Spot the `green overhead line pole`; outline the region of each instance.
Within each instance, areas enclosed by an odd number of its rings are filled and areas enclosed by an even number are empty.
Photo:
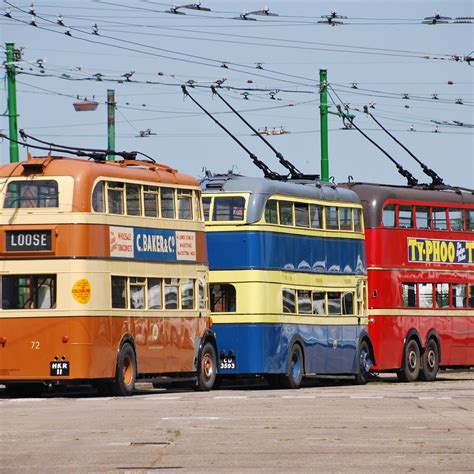
[[[321,68],[320,73],[320,130],[321,152],[321,179],[324,183],[329,181],[329,171],[328,148],[328,117],[327,94],[327,70]]]
[[[107,93],[107,113],[108,135],[108,145],[107,147],[109,151],[115,151],[115,105],[116,107],[115,98],[115,91],[108,88]],[[110,153],[107,157],[108,160],[115,160],[115,155]]]
[[[6,43],[6,66],[7,78],[8,98],[7,102],[8,108],[9,125],[10,149],[10,162],[19,162],[18,138],[17,115],[16,90],[16,77],[15,56],[14,43]]]

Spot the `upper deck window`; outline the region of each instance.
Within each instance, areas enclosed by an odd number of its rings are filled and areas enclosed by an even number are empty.
[[[463,216],[463,210],[461,209],[449,209],[448,213],[449,215],[450,230],[453,231],[461,231],[464,229]]]
[[[466,229],[469,231],[474,231],[474,210],[466,210]]]
[[[325,209],[326,225],[326,229],[338,229],[338,208],[336,207],[330,206],[332,207],[326,207]]]
[[[295,203],[295,220],[296,226],[303,227],[309,227],[309,209],[308,204],[302,203]]]
[[[436,230],[447,230],[447,226],[446,209],[444,208],[433,208],[433,228]]]
[[[204,219],[205,221],[209,221],[211,205],[211,198],[209,197],[203,197],[202,200],[203,209],[204,215]]]
[[[175,194],[173,189],[167,188],[161,188],[161,216],[164,218],[171,218],[171,219],[175,218]]]
[[[362,232],[362,226],[361,209],[355,208],[353,210],[354,227],[354,231],[357,232]]]
[[[140,185],[128,183],[126,185],[126,210],[127,215],[141,215]]]
[[[319,205],[315,205],[311,204],[310,206],[311,226],[313,228],[317,228],[321,229],[323,226],[323,206]]]
[[[417,206],[416,209],[416,218],[417,228],[420,229],[429,229],[433,226],[431,226],[431,221],[430,208],[428,207],[423,207]]]
[[[399,205],[399,226],[402,228],[414,228],[413,221],[412,206],[403,205]]]
[[[281,225],[285,225],[292,226],[293,224],[293,203],[288,201],[280,201],[279,204],[279,213],[280,223]]]
[[[244,217],[245,203],[244,197],[238,196],[233,197],[214,197],[214,206],[212,220],[215,221],[243,221]]]
[[[396,223],[396,206],[393,204],[389,204],[384,207],[383,212],[383,223],[384,227],[395,227]]]
[[[6,195],[4,204],[4,208],[50,208],[59,206],[58,199],[58,185],[56,181],[52,180],[41,180],[39,181],[14,181],[9,183],[7,187]]]
[[[105,212],[105,182],[100,180],[95,186],[93,191],[92,202],[92,207],[95,212],[101,212],[101,213]]]
[[[157,187],[153,186],[143,186],[144,197],[144,212],[145,216],[150,217],[158,217],[159,201],[159,191]]]
[[[179,189],[178,192],[178,219],[192,220],[193,215],[192,214],[192,190],[187,190]]]
[[[112,214],[124,214],[124,184],[119,182],[109,182],[107,191],[109,212]]]
[[[339,210],[340,229],[343,230],[352,230],[352,209],[350,208],[342,208],[342,206]]]
[[[265,211],[265,221],[266,223],[277,224],[278,222],[278,218],[277,201],[273,200],[269,200],[266,204]]]

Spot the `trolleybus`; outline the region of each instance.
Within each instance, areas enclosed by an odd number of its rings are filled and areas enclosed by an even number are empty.
[[[362,210],[359,198],[351,191],[313,181],[285,182],[229,174],[208,176],[201,182],[210,268],[210,303],[217,343],[219,376],[262,375],[272,384],[295,388],[300,386],[303,376],[329,374],[353,374],[359,383],[366,383],[372,358],[372,345],[367,331],[366,302],[366,270]]]
[[[369,289],[369,333],[373,341],[376,363],[372,370],[396,372],[401,381],[434,380],[440,367],[474,366],[474,191],[438,187],[420,186],[411,187],[361,183],[354,183],[346,185],[360,196],[364,207]]]
[[[198,389],[211,389],[216,371],[215,343],[207,308],[207,254],[198,181],[163,165],[135,160],[97,161],[50,156],[38,158],[28,157],[28,161],[0,166],[0,279],[1,297],[0,320],[0,382],[12,393],[35,393],[45,384],[94,383],[101,391],[118,395],[131,395],[136,379],[149,379],[183,377],[196,381]]]

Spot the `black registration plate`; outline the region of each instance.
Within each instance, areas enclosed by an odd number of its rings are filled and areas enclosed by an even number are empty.
[[[220,363],[219,368],[222,370],[231,370],[236,369],[236,360],[234,355],[227,355],[225,356],[220,358]]]
[[[68,361],[53,361],[55,362],[50,362],[50,376],[69,376],[70,370],[70,366]]]

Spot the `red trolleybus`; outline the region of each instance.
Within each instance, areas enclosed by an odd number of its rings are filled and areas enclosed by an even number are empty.
[[[137,378],[157,381],[158,376],[170,378],[175,376],[192,378],[202,390],[212,388],[216,370],[215,341],[210,329],[206,297],[207,256],[199,188],[195,179],[162,165],[134,160],[109,162],[47,156],[0,167],[0,278],[1,298],[0,321],[0,381],[11,394],[36,393],[45,384],[95,383],[103,392],[130,396]]]
[[[359,195],[364,206],[369,289],[369,331],[374,347],[376,365],[371,368],[375,371],[395,371],[401,381],[434,380],[440,367],[474,366],[474,192],[424,187],[410,187],[357,183],[352,183],[347,186]]]

